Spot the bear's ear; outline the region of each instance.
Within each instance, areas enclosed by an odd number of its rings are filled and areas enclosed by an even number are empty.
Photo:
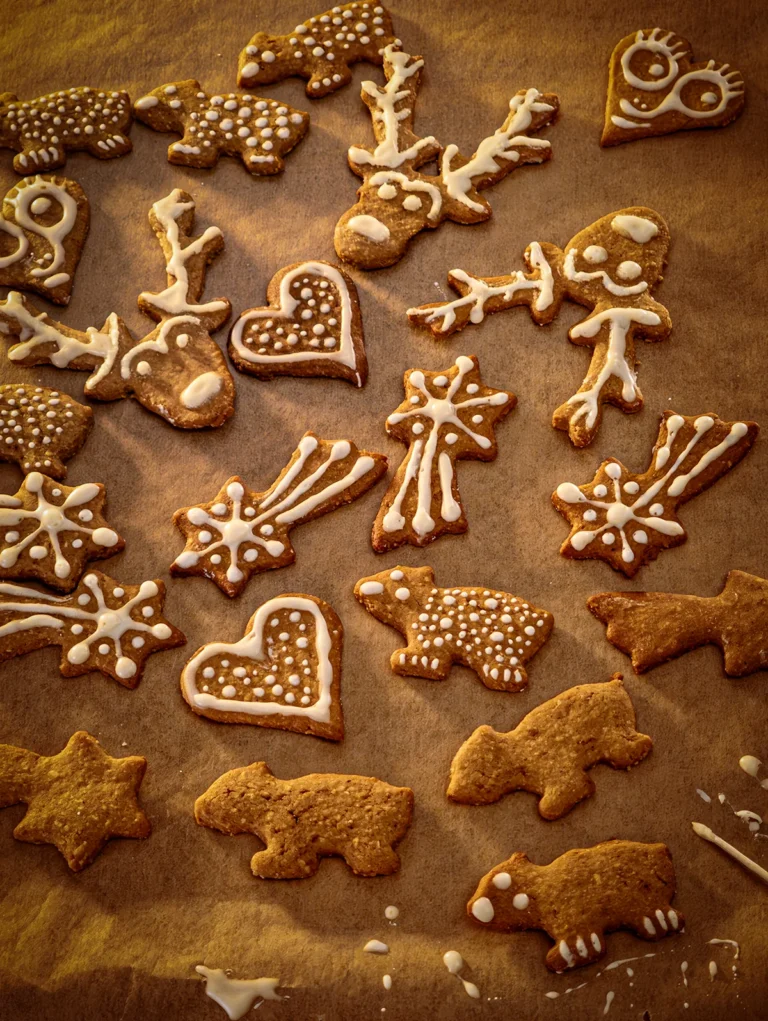
[[[426,565],[421,567],[410,567],[400,568],[410,577],[424,584],[434,584],[434,569],[430,566]]]

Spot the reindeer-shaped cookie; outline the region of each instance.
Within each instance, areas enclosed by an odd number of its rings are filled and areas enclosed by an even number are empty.
[[[484,221],[492,215],[489,203],[478,192],[496,183],[520,165],[546,162],[551,156],[550,142],[529,135],[555,120],[559,99],[551,94],[542,95],[534,88],[520,90],[509,102],[510,111],[502,126],[481,142],[472,158],[467,160],[453,143],[443,150],[434,137],[420,138],[413,133],[414,108],[424,61],[388,45],[384,52],[385,87],[368,80],[362,85],[362,99],[370,109],[376,148],[352,146],[347,153],[351,170],[363,179],[356,204],[341,217],[335,231],[335,249],[341,258],[361,268],[370,269],[392,265],[404,255],[411,238],[424,229],[434,229],[446,220],[468,224]],[[419,174],[417,167],[440,156],[439,175]]]
[[[178,188],[152,206],[149,219],[166,257],[167,287],[159,293],[143,292],[138,299],[141,310],[160,324],[137,343],[121,319],[113,312],[100,330],[78,331],[50,319],[16,291],[0,304],[0,329],[8,339],[18,340],[8,351],[9,360],[24,365],[49,364],[91,371],[84,388],[87,397],[106,401],[131,396],[178,428],[193,429],[224,424],[234,411],[234,384],[224,357],[210,333],[227,321],[232,306],[223,298],[199,304],[207,265],[223,248],[223,237],[218,227],[209,227],[199,238],[192,237],[195,203],[189,194]]]

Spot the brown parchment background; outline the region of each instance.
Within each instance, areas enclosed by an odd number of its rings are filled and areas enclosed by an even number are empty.
[[[175,430],[130,400],[95,406],[96,427],[66,481],[106,483],[109,521],[127,538],[126,551],[101,566],[123,581],[162,576],[182,545],[169,520],[175,508],[210,498],[228,475],[240,473],[257,489],[273,480],[306,428],[389,454],[395,467],[406,449],[386,438],[383,419],[400,402],[405,368],[446,368],[459,353],[478,353],[486,382],[516,391],[520,405],[498,430],[500,454],[495,464],[461,463],[459,480],[471,523],[468,535],[376,557],[368,535],[385,483],[350,507],[296,532],[297,564],[256,578],[234,602],[205,580],[170,581],[165,611],[189,638],[185,648],[153,656],[135,692],[96,675],[65,681],[49,648],[0,667],[0,740],[53,755],[79,727],[91,731],[111,754],[144,754],[150,762],[141,795],[154,829],[148,841],[114,841],[84,873],[71,876],[56,849],[18,843],[10,836],[23,807],[0,813],[0,1015],[9,1019],[218,1019],[225,1015],[206,997],[193,965],[230,968],[237,977],[278,976],[290,999],[261,1007],[264,1018],[409,1021],[424,1018],[601,1018],[608,990],[616,992],[610,1018],[765,1018],[767,891],[760,882],[692,834],[689,821],[698,818],[766,864],[766,850],[725,807],[704,804],[694,791],[725,792],[736,808],[768,809],[768,795],[737,767],[742,753],[766,757],[765,676],[728,680],[715,648],[703,649],[638,678],[584,607],[587,595],[616,588],[716,594],[731,567],[768,575],[764,506],[768,444],[761,438],[745,462],[682,512],[690,540],[627,581],[598,562],[570,563],[557,555],[568,528],[548,499],[559,481],[586,482],[606,455],[644,469],[663,409],[768,421],[766,392],[765,131],[768,58],[764,8],[759,0],[524,4],[412,0],[393,4],[396,28],[408,49],[427,58],[416,129],[467,151],[502,122],[510,94],[529,84],[560,95],[561,119],[545,133],[555,147],[552,164],[519,170],[489,192],[494,214],[487,224],[422,234],[395,268],[370,274],[354,271],[363,310],[371,378],[362,392],[335,381],[282,379],[268,384],[237,374],[236,416],[222,429],[198,434]],[[332,241],[335,220],[353,201],[358,181],[346,167],[346,147],[373,138],[358,82],[381,71],[357,64],[352,87],[318,103],[305,98],[302,81],[292,80],[262,90],[312,114],[311,130],[278,178],[255,180],[229,158],[209,172],[172,167],[164,157],[172,138],[134,125],[132,156],[102,163],[83,154],[71,156],[65,173],[81,182],[91,202],[92,223],[69,309],[53,316],[82,329],[117,311],[138,333],[150,327],[135,305],[139,290],[163,287],[163,259],[146,217],[152,202],[181,186],[197,199],[198,232],[213,222],[225,232],[226,250],[211,269],[206,296],[228,295],[236,312],[262,303],[270,275],[300,258],[335,259]],[[648,204],[666,215],[674,239],[666,279],[656,293],[674,318],[672,339],[640,349],[644,412],[628,417],[609,407],[594,446],[580,452],[549,425],[552,411],[581,381],[589,359],[565,334],[586,310],[567,305],[553,325],[537,329],[523,309],[499,315],[441,345],[407,324],[405,307],[436,299],[452,266],[492,275],[520,266],[523,248],[533,239],[562,243],[597,217],[631,204]],[[24,98],[79,84],[128,89],[135,99],[158,84],[196,76],[210,92],[234,90],[237,54],[257,28],[286,31],[315,11],[305,2],[6,2],[0,46],[0,85]],[[655,952],[657,956],[605,974],[600,964],[559,978],[544,970],[545,935],[489,933],[466,920],[465,904],[482,874],[517,849],[539,862],[613,836],[668,843],[674,856],[687,933],[651,946],[625,933],[610,936],[608,961]],[[263,757],[279,777],[324,770],[370,774],[416,790],[416,812],[397,876],[357,879],[339,859],[325,861],[316,877],[302,882],[258,882],[248,869],[256,838],[228,839],[193,823],[192,802],[222,771]],[[343,744],[252,727],[216,724],[192,715],[177,690],[181,665],[204,641],[237,639],[259,603],[284,591],[306,591],[328,600],[344,620]],[[452,805],[444,795],[448,765],[459,744],[481,722],[509,730],[532,707],[573,684],[605,680],[622,670],[642,728],[656,740],[651,758],[631,774],[596,768],[597,794],[557,823],[540,820],[533,797],[520,793],[486,809]],[[387,663],[400,638],[368,616],[351,595],[356,579],[396,563],[434,565],[440,585],[479,583],[516,592],[555,612],[556,631],[530,668],[531,687],[519,696],[490,692],[458,665],[445,683],[395,677]],[[742,70],[749,90],[747,111],[727,130],[686,132],[604,150],[598,148],[610,50],[626,32],[659,23],[692,40],[696,58],[716,57]],[[0,356],[1,380],[38,381],[81,397],[86,374],[53,369],[17,369]],[[483,1000],[471,1001],[440,959],[447,949],[459,949]],[[738,939],[743,951],[734,982],[729,951],[705,945],[711,937]],[[16,466],[1,466],[1,491],[14,492],[21,478]],[[361,953],[372,936],[391,944],[387,958]],[[0,154],[2,192],[14,182],[9,151]],[[552,1002],[543,995],[585,983],[585,988]],[[383,919],[387,904],[400,906],[396,927]],[[683,987],[679,962],[689,960],[689,989]],[[706,969],[711,958],[721,967],[713,983]]]

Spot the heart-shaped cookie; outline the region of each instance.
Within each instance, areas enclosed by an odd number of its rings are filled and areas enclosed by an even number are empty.
[[[698,128],[722,127],[739,117],[744,105],[744,87],[740,71],[730,70],[728,64],[717,65],[714,60],[693,64],[691,44],[670,31],[656,28],[636,31],[622,39],[613,50],[609,67],[609,81],[605,120],[601,146],[611,146],[645,137]]]
[[[244,723],[302,733],[337,741],[343,738],[343,719],[340,698],[340,683],[343,630],[340,620],[330,605],[311,595],[287,594],[267,600],[250,619],[245,636],[236,643],[213,642],[204,646],[191,658],[182,671],[181,688],[184,698],[195,712],[219,722]]]
[[[269,379],[277,375],[314,376],[343,379],[361,388],[368,377],[362,323],[356,288],[352,280],[342,271],[329,263],[312,261],[284,267],[271,279],[267,290],[268,306],[250,309],[242,313],[230,332],[229,354],[238,369],[262,379]]]

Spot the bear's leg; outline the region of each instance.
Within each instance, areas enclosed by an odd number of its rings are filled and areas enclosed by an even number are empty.
[[[557,935],[552,935],[556,942],[546,956],[546,964],[549,969],[556,972],[560,972],[591,963],[601,958],[606,953],[606,942],[602,931],[586,931],[574,938],[571,934],[568,938],[557,939]]]
[[[356,874],[364,876],[387,875],[399,870],[400,864],[399,854],[390,847],[358,840],[355,845],[344,849],[343,855],[348,865]]]
[[[397,650],[391,657],[391,666],[394,672],[402,676],[412,676],[444,681],[448,676],[452,663],[452,656],[450,652],[434,646],[424,649],[421,645],[413,644],[411,646]]]
[[[684,930],[684,916],[665,903],[654,909],[649,909],[648,914],[636,919],[628,920],[626,924],[638,937],[648,940],[655,940],[671,933]]]
[[[320,863],[317,855],[312,849],[297,842],[293,833],[292,839],[284,843],[276,842],[269,844],[265,850],[252,856],[251,865],[253,874],[261,878],[280,879],[299,879],[311,876],[317,872]]]
[[[250,174],[259,176],[268,175],[273,175],[283,172],[285,165],[283,159],[275,153],[266,154],[257,152],[251,149],[241,151],[240,156],[243,164]]]
[[[593,794],[595,789],[595,785],[590,776],[582,769],[561,777],[556,785],[547,786],[539,803],[539,811],[542,817],[551,820],[559,818],[565,814],[579,802]]]
[[[605,756],[616,768],[628,768],[637,764],[645,758],[651,751],[653,744],[649,736],[632,731],[629,735],[623,734],[616,734],[611,737]]]
[[[107,159],[122,156],[132,150],[132,144],[128,138],[122,134],[110,135],[106,137],[94,140],[89,143],[86,151],[91,155],[101,159]]]
[[[23,150],[14,157],[13,166],[17,173],[28,175],[37,172],[50,170],[64,166],[66,162],[66,154],[63,145],[49,145],[31,144],[31,140],[25,140]]]

